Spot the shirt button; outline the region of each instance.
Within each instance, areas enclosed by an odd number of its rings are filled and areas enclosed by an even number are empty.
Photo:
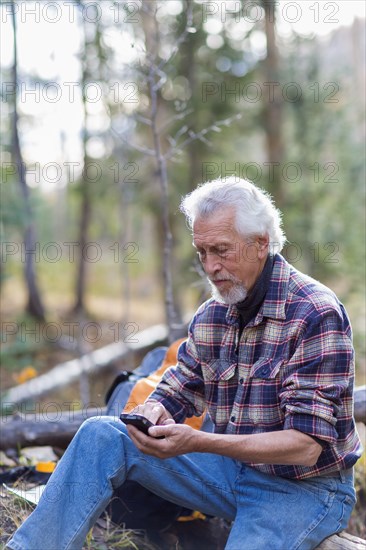
[[[241,377],[239,381],[241,385],[242,384],[244,383],[244,379],[242,378]]]
[[[231,416],[230,420],[232,421],[230,422],[234,422],[236,418],[235,416]]]

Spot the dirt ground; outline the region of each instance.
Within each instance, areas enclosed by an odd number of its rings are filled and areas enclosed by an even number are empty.
[[[114,525],[107,519],[100,518],[88,536],[84,545],[83,550],[189,550],[222,550],[225,545],[229,531],[228,523],[217,518],[180,523],[176,522],[167,530],[163,533],[150,531],[130,531]],[[32,511],[34,507],[8,493],[5,489],[1,489],[0,498],[0,550],[3,550],[10,537]]]

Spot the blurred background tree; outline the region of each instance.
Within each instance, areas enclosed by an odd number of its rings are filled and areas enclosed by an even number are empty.
[[[365,31],[360,18],[328,31],[325,24],[345,20],[317,3],[312,12],[302,3],[298,26],[285,25],[297,15],[274,1],[203,2],[199,0],[91,3],[80,1],[70,5],[15,2],[16,36],[8,3],[0,5],[4,24],[2,144],[2,318],[30,323],[27,288],[20,275],[24,267],[20,250],[26,244],[24,229],[26,219],[20,187],[22,172],[40,250],[32,256],[39,280],[38,297],[46,320],[60,322],[77,318],[98,320],[105,329],[111,321],[120,323],[122,340],[131,321],[141,329],[162,321],[170,325],[172,337],[207,294],[183,218],[177,210],[181,197],[201,181],[231,174],[250,179],[272,193],[282,211],[288,242],[283,253],[293,264],[333,288],[347,306],[353,322],[360,374],[365,372],[365,354],[363,333],[365,264],[363,235],[364,225],[364,55]],[[19,157],[11,131],[17,117],[24,171],[19,170]],[[97,346],[116,338],[115,332],[106,328]],[[7,351],[20,338],[19,333],[4,339]],[[312,30],[300,28],[307,12],[312,17]],[[17,103],[10,87],[17,71]],[[10,44],[18,37],[18,57],[14,56]]]

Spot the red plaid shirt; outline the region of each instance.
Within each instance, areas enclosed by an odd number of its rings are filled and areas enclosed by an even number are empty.
[[[353,418],[354,355],[350,323],[343,306],[331,290],[294,269],[281,256],[276,255],[270,283],[265,299],[257,315],[245,327],[239,341],[239,315],[236,307],[224,305],[210,299],[199,308],[190,324],[188,340],[179,348],[177,365],[168,370],[156,390],[150,397],[161,401],[177,422],[182,422],[186,416],[199,415],[207,408],[214,423],[216,433],[237,434],[251,434],[292,428],[316,437],[326,443],[315,467],[249,463],[253,467],[268,474],[299,479],[320,475],[330,475],[354,465],[362,451]]]

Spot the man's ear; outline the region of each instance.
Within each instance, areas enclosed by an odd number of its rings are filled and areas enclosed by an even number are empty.
[[[257,238],[258,256],[261,260],[262,259],[267,256],[268,252],[269,244],[269,238],[267,234],[263,235],[259,235]]]

